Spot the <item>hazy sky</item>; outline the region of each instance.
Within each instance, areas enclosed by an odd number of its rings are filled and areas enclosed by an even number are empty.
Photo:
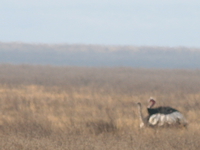
[[[93,44],[116,45],[132,45],[139,46],[143,45],[148,46],[177,46],[200,47],[200,0],[1,0],[0,5],[0,42],[16,42],[43,43]]]

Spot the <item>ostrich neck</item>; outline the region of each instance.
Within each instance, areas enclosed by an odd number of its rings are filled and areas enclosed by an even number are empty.
[[[141,104],[139,102],[138,107],[138,111],[140,122],[140,127],[143,127],[145,124],[144,118],[142,112]]]
[[[154,106],[155,102],[156,101],[150,101],[150,105],[149,103],[148,108],[152,108]]]

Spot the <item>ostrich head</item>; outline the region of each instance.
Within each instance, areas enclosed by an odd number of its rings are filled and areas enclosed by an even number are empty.
[[[148,108],[152,108],[155,104],[156,102],[154,98],[150,97],[149,101],[148,99],[149,103]]]

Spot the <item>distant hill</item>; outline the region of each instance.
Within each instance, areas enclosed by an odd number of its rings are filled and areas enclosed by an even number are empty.
[[[100,67],[109,66],[123,66],[141,68],[181,68],[200,69],[200,49],[195,48],[177,47],[152,47],[120,46],[112,46],[90,45],[83,45],[73,44],[75,45],[63,44],[52,45],[44,44],[37,44],[15,43],[0,43],[0,63],[25,64],[35,64],[50,65],[85,66],[102,66]]]

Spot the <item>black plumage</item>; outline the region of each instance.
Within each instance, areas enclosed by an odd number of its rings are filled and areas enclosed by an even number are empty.
[[[175,112],[179,111],[175,109],[170,107],[159,107],[155,108],[147,108],[148,114],[151,115],[159,113],[162,114],[170,114],[174,112]]]

